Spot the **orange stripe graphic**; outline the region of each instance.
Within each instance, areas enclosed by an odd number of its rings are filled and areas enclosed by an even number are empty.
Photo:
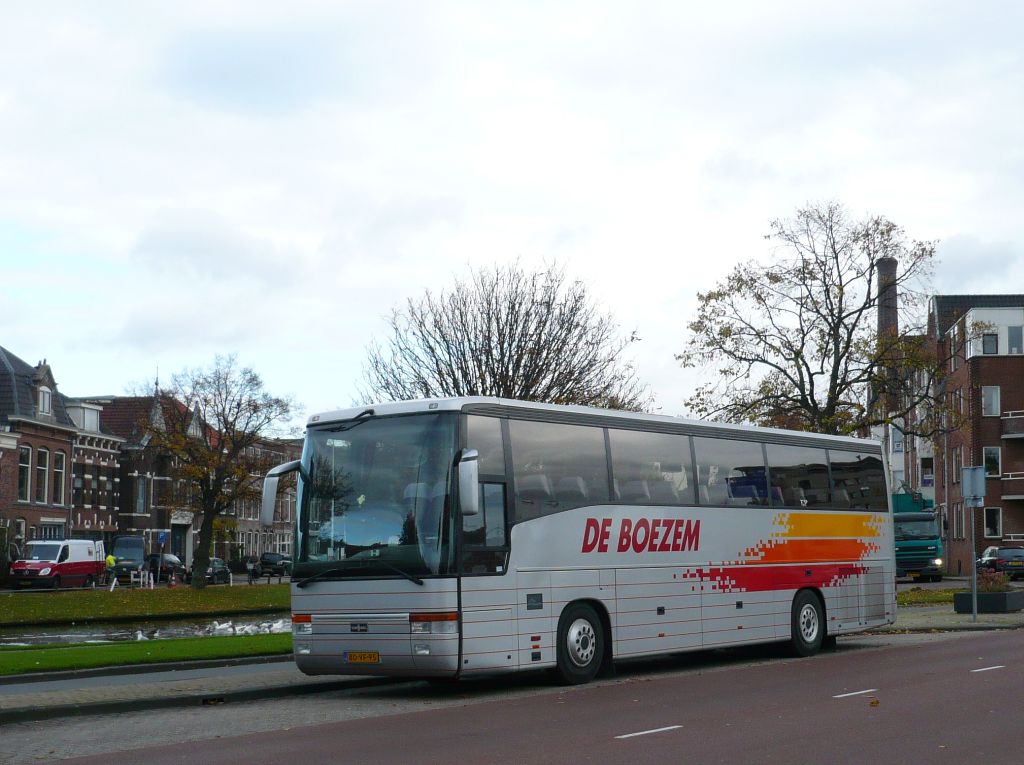
[[[873,543],[855,539],[792,539],[788,540],[772,540],[758,544],[756,547],[745,550],[742,555],[746,563],[774,563],[851,561],[860,560],[879,550],[879,546]]]
[[[882,529],[882,521],[877,514],[857,514],[823,513],[806,514],[780,513],[773,519],[783,529],[773,534],[775,538],[873,538],[881,537]]]

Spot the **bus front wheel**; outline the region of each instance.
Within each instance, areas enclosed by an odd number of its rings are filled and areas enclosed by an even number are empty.
[[[566,684],[581,684],[589,682],[595,677],[604,660],[605,642],[602,623],[594,609],[589,605],[582,603],[575,603],[566,608],[559,619],[557,642],[557,669],[560,679]]]
[[[791,650],[795,656],[804,657],[816,654],[820,649],[824,638],[825,628],[824,614],[820,599],[815,593],[809,590],[801,590],[795,597],[792,605]]]

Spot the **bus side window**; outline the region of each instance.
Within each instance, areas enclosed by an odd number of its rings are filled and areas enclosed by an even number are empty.
[[[774,505],[795,508],[813,507],[824,505],[829,489],[828,463],[826,451],[820,448],[772,444],[767,444],[767,450],[769,467],[773,489],[780,490],[773,495]]]
[[[766,472],[761,443],[756,442],[719,438],[693,437],[696,460],[697,479],[701,504],[728,506],[766,506],[769,501],[769,492],[766,480]]]
[[[463,517],[463,572],[468,574],[481,573],[502,573],[507,555],[506,524],[506,487],[504,483],[480,483],[480,514]]]
[[[886,512],[888,508],[888,499],[884,473],[880,456],[863,453],[829,450],[831,474],[833,484],[831,504],[836,509],[872,510]]]
[[[689,436],[614,429],[609,429],[613,482],[616,489],[616,500],[626,504],[659,505],[695,504],[694,478]]]
[[[515,520],[519,522],[574,508],[608,501],[608,471],[603,429],[595,427],[510,419],[508,423],[511,445],[516,497]]]

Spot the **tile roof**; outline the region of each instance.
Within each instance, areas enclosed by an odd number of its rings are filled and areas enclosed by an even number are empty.
[[[67,412],[63,397],[58,394],[49,366],[43,362],[33,367],[3,347],[0,347],[0,422],[7,422],[12,417],[21,417],[47,424],[54,424],[64,427],[75,428],[74,424]],[[36,389],[42,378],[52,383],[53,395],[51,399],[52,416],[39,416],[37,409],[38,400]]]
[[[126,440],[131,444],[139,444],[145,433],[145,428],[153,406],[154,396],[142,396],[140,397],[113,397],[94,401],[103,407],[100,416],[101,426],[106,430]]]

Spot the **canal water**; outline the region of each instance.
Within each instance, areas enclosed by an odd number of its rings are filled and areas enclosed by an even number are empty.
[[[285,633],[291,630],[290,618],[261,616],[257,617],[228,617],[218,620],[192,620],[136,622],[128,624],[99,624],[67,625],[48,627],[0,628],[0,646],[26,646],[71,643],[103,643],[129,641],[158,640],[172,638]]]

